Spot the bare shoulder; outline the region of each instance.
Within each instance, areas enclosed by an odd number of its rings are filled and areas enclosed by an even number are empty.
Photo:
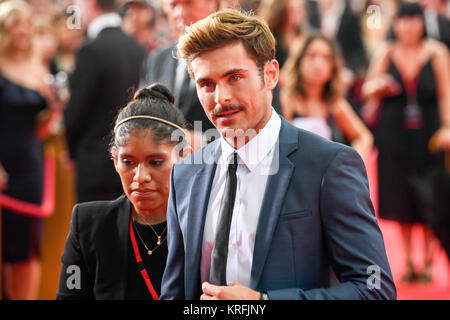
[[[448,50],[446,46],[446,45],[441,42],[434,39],[427,39],[425,42],[425,48],[427,49],[431,56],[436,57],[443,58],[448,57]]]
[[[376,49],[374,53],[373,58],[374,59],[382,60],[389,56],[390,56],[394,49],[394,44],[390,41],[385,41]]]
[[[333,114],[338,115],[344,113],[346,113],[353,110],[348,101],[343,97],[339,98],[338,98],[331,106]]]

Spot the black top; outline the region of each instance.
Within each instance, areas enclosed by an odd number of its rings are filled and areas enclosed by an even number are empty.
[[[136,223],[134,223],[135,229],[135,235],[141,257],[154,289],[159,297],[161,286],[161,282],[166,263],[167,254],[168,254],[166,237],[167,235],[166,222],[160,223],[162,224],[152,225],[158,235],[161,235],[161,245],[156,249],[152,249],[157,247],[157,237],[153,231],[149,226]],[[126,287],[125,299],[134,300],[152,300],[152,297],[139,270],[133,248],[129,238],[129,262],[127,288]],[[147,255],[147,250],[142,243],[136,231],[136,228],[148,248],[153,251],[151,255]]]
[[[112,201],[99,201],[83,203],[74,206],[70,230],[61,259],[62,263],[57,299],[82,299],[113,300],[136,299],[152,299],[144,281],[138,269],[130,239],[129,231],[131,210],[131,202],[124,195]],[[148,256],[136,233],[136,238],[143,261],[155,290],[159,295],[161,284],[162,274],[165,267],[167,256],[167,245],[166,241],[150,256]],[[156,244],[151,229],[141,225],[138,230],[149,248],[153,248]],[[163,224],[156,226],[155,230],[159,235],[164,230]]]
[[[18,199],[39,204],[42,196],[42,187],[43,155],[42,144],[37,137],[35,133],[37,128],[37,117],[39,112],[46,108],[46,100],[36,91],[22,86],[13,82],[5,77],[0,72],[0,160],[9,177],[8,182],[8,186],[4,193]]]

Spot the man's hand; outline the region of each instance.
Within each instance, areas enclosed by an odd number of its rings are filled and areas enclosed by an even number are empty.
[[[203,293],[200,298],[202,300],[259,300],[260,296],[260,292],[256,291],[244,286],[239,283],[233,283],[226,286],[219,286],[213,285],[207,282],[203,282],[202,287]]]

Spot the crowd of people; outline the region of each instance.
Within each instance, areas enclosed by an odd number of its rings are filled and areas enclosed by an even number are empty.
[[[3,205],[0,197],[3,295],[5,299],[36,299],[41,281],[40,257],[44,218],[27,213],[26,204],[41,205],[45,196],[45,147],[56,138],[65,145],[55,159],[75,174],[76,205],[73,210],[71,229],[64,248],[58,299],[104,299],[319,298],[395,298],[395,287],[369,193],[363,164],[376,149],[378,153],[378,218],[396,221],[401,225],[406,261],[402,283],[432,282],[433,256],[439,242],[450,256],[449,205],[450,139],[450,5],[447,0],[389,1],[273,0],[0,0],[0,190],[3,195],[19,200],[24,206]],[[417,223],[424,225],[424,269],[418,269],[412,261],[412,226]],[[365,265],[379,265],[384,286],[378,293],[366,290]],[[280,144],[280,168],[272,179],[261,162],[272,161],[277,137]],[[224,160],[224,167],[182,165],[200,155]],[[80,266],[82,279],[69,288],[70,274],[65,270],[71,265]],[[257,130],[242,141],[226,132],[230,129]],[[221,249],[221,222],[229,218],[225,238],[227,250]],[[286,154],[299,131],[299,150]],[[284,167],[294,165],[293,182],[288,183],[290,174]],[[292,258],[276,248],[291,246]],[[270,216],[270,209],[281,212],[279,222]],[[317,236],[300,234],[308,230],[317,230]],[[224,154],[236,156],[232,165]],[[233,194],[232,199],[222,200],[222,194]],[[261,234],[276,234],[268,239]],[[257,254],[268,258],[261,262]]]

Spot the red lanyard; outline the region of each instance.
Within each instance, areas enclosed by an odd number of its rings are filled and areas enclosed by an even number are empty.
[[[138,247],[136,240],[132,223],[132,217],[130,217],[130,237],[132,244],[137,263],[141,274],[145,282],[150,293],[154,300],[159,300],[159,298],[155,290],[154,289],[150,279],[142,261],[141,255],[140,255]]]

